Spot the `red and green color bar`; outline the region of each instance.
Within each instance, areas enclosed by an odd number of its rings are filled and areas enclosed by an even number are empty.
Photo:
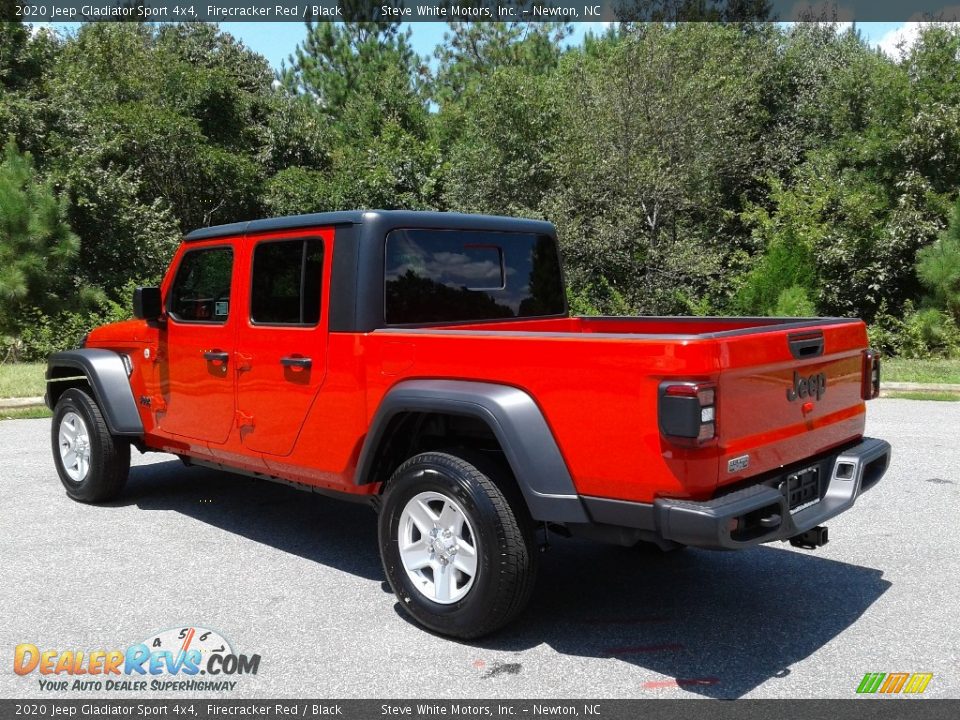
[[[914,694],[923,693],[933,677],[933,673],[866,673],[855,692],[862,694],[871,694],[875,693],[888,694],[897,694],[901,693]]]

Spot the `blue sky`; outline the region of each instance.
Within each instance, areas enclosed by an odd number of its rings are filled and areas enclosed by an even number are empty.
[[[265,56],[275,69],[292,54],[295,47],[305,37],[305,25],[298,23],[229,23],[221,23],[221,28],[240,39],[251,49]],[[415,51],[421,55],[432,55],[434,48],[442,42],[447,26],[444,22],[419,22],[408,24],[412,29],[412,41]],[[902,32],[906,23],[859,23],[857,27],[872,45],[878,45],[893,33]],[[575,23],[573,35],[567,40],[572,44],[580,44],[587,32],[601,33],[603,23]]]
[[[302,23],[288,22],[269,23],[235,22],[220,23],[221,28],[241,40],[247,47],[265,56],[274,69],[279,69],[280,65],[292,54],[296,46],[305,37],[305,27]],[[916,35],[918,23],[888,23],[858,23],[857,28],[871,44],[882,48],[890,54],[895,54],[897,42],[902,38],[908,42]],[[442,42],[447,26],[444,22],[419,22],[408,24],[412,29],[412,41],[415,51],[421,55],[431,56],[435,47]],[[573,34],[567,41],[571,44],[580,44],[587,32],[602,33],[604,23],[575,23]],[[79,23],[52,23],[60,31],[73,32]]]

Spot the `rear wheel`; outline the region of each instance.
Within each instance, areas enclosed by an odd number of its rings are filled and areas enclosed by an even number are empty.
[[[55,406],[51,432],[52,447],[55,464],[62,483],[69,497],[82,502],[101,502],[113,499],[121,493],[128,476],[130,461],[130,446],[127,441],[112,437],[100,410],[91,396],[79,388],[70,388],[63,393]]]
[[[385,573],[403,608],[419,623],[436,632],[459,638],[475,638],[499,629],[518,615],[526,606],[534,585],[537,559],[532,524],[507,468],[478,454],[457,451],[424,453],[411,458],[396,471],[387,486],[379,519],[379,544]]]

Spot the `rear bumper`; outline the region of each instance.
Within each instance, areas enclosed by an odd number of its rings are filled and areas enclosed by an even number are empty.
[[[887,470],[891,451],[889,442],[865,437],[861,442],[810,464],[818,466],[823,474],[819,501],[791,512],[785,494],[778,489],[779,482],[790,474],[790,470],[752,486],[703,502],[660,498],[652,504],[628,503],[597,498],[582,498],[594,522],[645,531],[657,539],[685,545],[718,549],[738,549],[796,536],[836,516],[851,507],[858,496],[875,485]]]

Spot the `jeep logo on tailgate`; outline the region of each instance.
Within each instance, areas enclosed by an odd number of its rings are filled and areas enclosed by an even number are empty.
[[[788,400],[793,401],[799,398],[812,397],[819,401],[825,393],[827,382],[826,375],[822,372],[805,377],[801,377],[799,373],[794,370],[793,377],[793,383],[792,387],[787,389],[786,394]]]

